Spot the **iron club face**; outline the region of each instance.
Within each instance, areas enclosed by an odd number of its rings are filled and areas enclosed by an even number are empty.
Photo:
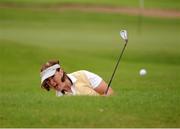
[[[128,35],[126,30],[121,30],[120,33],[121,38],[124,40],[125,40],[126,44],[128,41]]]

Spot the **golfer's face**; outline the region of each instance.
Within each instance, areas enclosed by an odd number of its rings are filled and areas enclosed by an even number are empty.
[[[60,69],[58,72],[57,70],[55,74],[53,74],[55,75],[49,78],[48,79],[48,85],[49,85],[54,89],[59,91],[63,91],[62,90],[64,86],[64,83],[63,83],[61,78],[63,77],[63,70]]]

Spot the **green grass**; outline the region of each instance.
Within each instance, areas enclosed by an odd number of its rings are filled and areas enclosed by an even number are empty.
[[[73,0],[0,0],[0,3],[11,3],[28,4],[80,4],[93,5],[97,5],[114,6],[120,6],[135,7],[139,7],[140,5],[140,0],[133,0],[129,1],[123,0],[112,0],[114,1],[106,0]],[[157,8],[170,9],[174,9],[179,10],[180,8],[180,1],[178,0],[144,0],[144,4],[145,8]]]
[[[75,11],[56,12],[15,9],[0,9],[0,99],[0,127],[168,127],[180,127],[180,87],[179,89],[180,81],[180,58],[179,43],[180,23],[179,19],[157,19],[144,17],[140,32],[138,29],[138,17],[115,14],[91,13],[86,13]],[[72,72],[76,70],[84,69],[95,72],[101,76],[108,82],[115,64],[118,55],[123,46],[123,42],[119,37],[119,29],[127,29],[129,33],[129,43],[121,61],[120,66],[113,81],[112,86],[115,91],[116,95],[109,97],[87,97],[89,96],[63,97],[57,98],[53,91],[48,93],[40,88],[40,84],[39,73],[40,65],[49,59],[60,59],[63,67],[67,72]],[[141,68],[146,68],[148,73],[147,76],[141,77],[137,74]]]

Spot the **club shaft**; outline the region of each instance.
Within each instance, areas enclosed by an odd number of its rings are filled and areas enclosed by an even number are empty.
[[[106,95],[108,91],[114,76],[118,66],[123,54],[127,44],[127,42],[126,42],[123,48],[123,50],[122,50],[117,62],[113,72],[110,80],[108,84],[108,86],[105,92]]]

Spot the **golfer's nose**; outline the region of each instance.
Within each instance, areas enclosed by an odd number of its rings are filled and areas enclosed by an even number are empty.
[[[56,83],[52,77],[50,80],[51,87],[52,85],[53,87],[56,86]]]

